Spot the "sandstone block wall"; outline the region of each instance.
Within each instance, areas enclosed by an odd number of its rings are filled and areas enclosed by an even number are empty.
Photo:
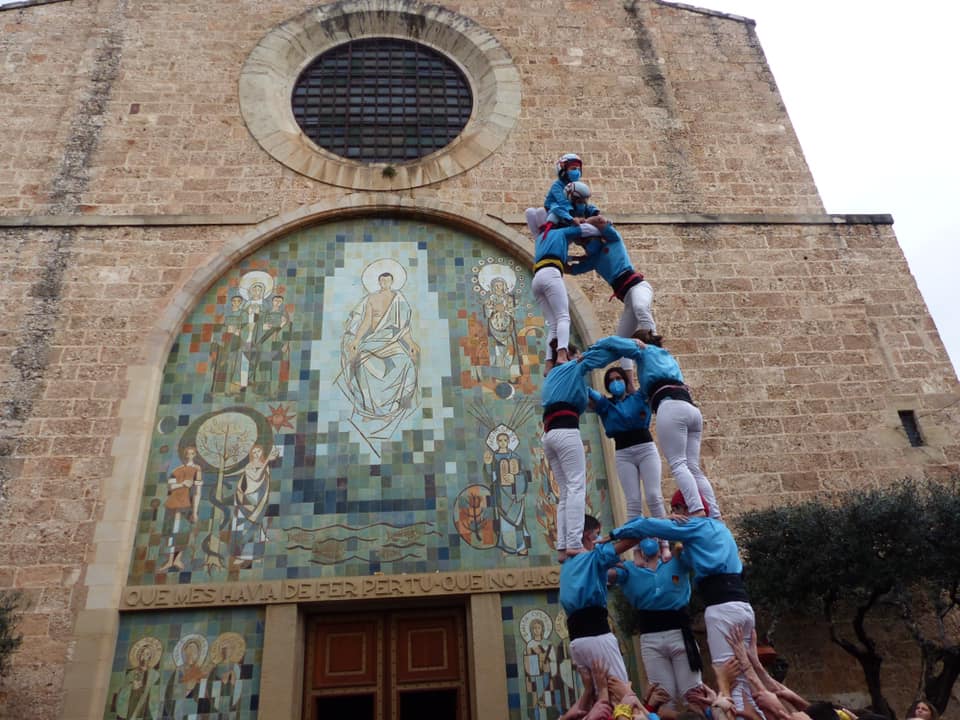
[[[705,465],[729,512],[914,476],[938,477],[960,471],[958,382],[889,225],[647,223],[642,213],[823,213],[817,192],[750,23],[651,2],[533,0],[522,2],[444,2],[490,30],[510,52],[524,82],[521,121],[500,151],[467,172],[437,185],[403,192],[413,200],[442,200],[513,223],[519,233],[522,208],[541,202],[560,152],[579,151],[599,203],[619,225],[637,265],[655,284],[657,321],[695,390],[706,419]],[[238,112],[237,75],[249,51],[271,27],[315,4],[310,2],[75,0],[0,12],[0,258],[6,279],[0,286],[0,483],[0,587],[22,589],[29,602],[12,676],[0,684],[0,711],[42,718],[59,716],[65,666],[75,648],[77,614],[83,610],[94,528],[103,508],[102,480],[117,471],[112,454],[121,401],[156,390],[130,381],[126,367],[144,362],[144,339],[180,288],[247,225],[216,224],[218,215],[243,215],[257,219],[350,193],[300,177],[269,158],[249,135]],[[859,676],[836,674],[846,659],[796,639],[794,664],[801,690],[814,696],[858,686]],[[612,331],[620,307],[603,283],[591,277],[574,280],[587,294],[603,334]],[[199,215],[197,224],[180,227],[109,227],[107,216]],[[905,708],[917,664],[904,655],[903,672],[891,675],[890,698]],[[910,449],[897,415],[900,409],[914,409],[928,445]],[[31,227],[25,216],[88,217],[92,227]],[[139,493],[140,475],[132,468],[129,493]]]

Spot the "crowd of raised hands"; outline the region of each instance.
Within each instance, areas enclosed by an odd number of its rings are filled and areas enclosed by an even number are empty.
[[[662,686],[652,683],[641,696],[633,689],[632,684],[609,674],[602,661],[595,661],[589,671],[581,670],[584,690],[577,702],[559,720],[698,720],[735,720],[740,717],[750,720],[874,720],[884,718],[869,711],[856,712],[825,702],[811,703],[769,674],[760,661],[755,642],[745,645],[742,634],[737,628],[727,638],[736,655],[718,668],[716,688],[704,683],[689,691],[681,698],[672,698]],[[749,698],[745,698],[743,709],[737,709],[729,690],[740,676],[746,676],[749,684]],[[935,716],[928,717],[914,712],[912,707],[907,717],[921,716],[923,720],[936,720]]]

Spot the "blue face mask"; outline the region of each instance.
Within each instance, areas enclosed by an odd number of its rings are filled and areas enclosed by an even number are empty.
[[[620,380],[615,380],[610,382],[608,388],[612,395],[616,397],[624,396],[626,389],[624,381]]]
[[[566,175],[570,182],[574,182],[578,181],[581,177],[581,168],[572,168],[566,171]]]

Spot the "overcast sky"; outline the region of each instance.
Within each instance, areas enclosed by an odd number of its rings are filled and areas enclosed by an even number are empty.
[[[690,4],[752,18],[828,212],[880,212],[894,215],[894,230],[955,366],[960,368],[960,311],[955,302],[960,293],[960,213],[952,212],[960,186],[960,142],[958,138],[958,82],[954,32],[960,20],[959,4],[945,0],[915,0],[908,4],[886,0],[808,0],[801,2],[779,0],[700,0]]]
[[[957,3],[940,0],[916,0],[907,4],[885,0],[807,0],[803,3],[780,0],[702,0],[691,4],[755,19],[758,34],[828,213],[877,212],[893,214],[895,232],[956,369],[960,366],[960,262],[960,162],[958,69],[955,34],[960,15]]]

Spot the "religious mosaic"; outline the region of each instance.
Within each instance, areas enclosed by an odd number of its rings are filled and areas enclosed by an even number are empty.
[[[576,702],[583,690],[582,681],[571,659],[565,611],[560,607],[558,590],[533,593],[514,593],[501,595],[501,612],[504,634],[509,716],[510,720],[555,720]],[[637,669],[633,649],[622,641],[623,635],[617,632],[629,674],[635,678]],[[611,614],[611,625],[616,633],[615,618]]]
[[[120,626],[108,694],[108,704],[104,716],[106,720],[144,720],[158,718],[174,720],[213,720],[217,718],[252,720],[258,716],[260,677],[262,660],[263,610],[240,609],[215,613],[192,612],[128,614],[121,617]]]
[[[165,367],[128,584],[140,585],[466,570],[552,564],[558,490],[541,451],[540,392],[545,331],[532,297],[530,269],[490,245],[464,233],[433,224],[378,218],[353,220],[300,230],[253,253],[213,285],[186,319]],[[608,505],[598,422],[589,415],[581,428],[588,455],[588,508],[597,512]]]

